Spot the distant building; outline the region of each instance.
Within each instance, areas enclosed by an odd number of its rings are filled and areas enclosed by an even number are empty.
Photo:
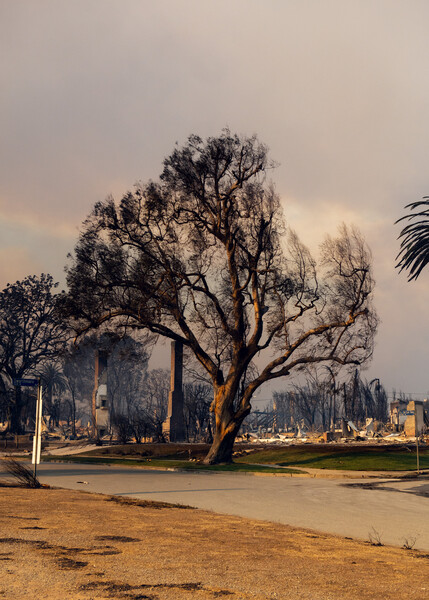
[[[399,400],[390,404],[390,421],[395,428],[396,431],[403,431],[408,436],[413,437],[421,435],[427,432],[429,428],[428,401],[426,399],[422,401],[418,400],[408,401]]]
[[[400,431],[403,427],[407,417],[406,413],[408,401],[403,400],[393,401],[395,402],[390,403],[390,422],[394,427],[396,431]]]
[[[93,435],[100,438],[108,433],[110,419],[107,400],[107,360],[108,356],[106,351],[100,350],[96,350],[95,357],[95,385],[93,395]]]

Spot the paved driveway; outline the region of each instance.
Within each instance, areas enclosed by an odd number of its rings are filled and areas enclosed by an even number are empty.
[[[38,473],[41,481],[56,486],[87,491],[186,504],[217,512],[277,522],[365,540],[369,540],[369,534],[378,535],[383,543],[402,546],[407,539],[410,544],[415,539],[415,547],[429,552],[429,480],[415,481],[322,479],[260,476],[241,474],[153,471],[113,466],[66,464],[41,464]]]

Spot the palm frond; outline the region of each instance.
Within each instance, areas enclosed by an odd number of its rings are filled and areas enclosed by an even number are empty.
[[[403,228],[398,237],[401,241],[400,250],[396,258],[397,262],[396,267],[401,271],[405,269],[409,274],[408,280],[410,281],[418,278],[421,272],[429,262],[429,197],[425,196],[422,200],[408,204],[405,208],[412,209],[410,213],[397,220],[395,224],[405,220],[412,221]],[[426,208],[423,210],[418,210],[422,207]],[[419,212],[411,212],[417,209]]]

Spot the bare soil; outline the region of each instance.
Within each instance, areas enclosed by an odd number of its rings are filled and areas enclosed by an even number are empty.
[[[29,489],[0,487],[0,599],[87,600],[95,599],[206,600],[224,597],[233,600],[303,599],[310,600],[362,600],[380,598],[387,600],[429,599],[429,555],[411,550],[375,546],[365,543],[272,523],[218,515],[208,512],[151,502],[142,502],[60,489]]]

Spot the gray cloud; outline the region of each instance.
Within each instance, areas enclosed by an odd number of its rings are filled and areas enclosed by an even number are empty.
[[[379,376],[391,387],[423,392],[429,387],[426,376],[428,350],[423,333],[429,326],[426,307],[429,293],[429,272],[411,286],[394,271],[398,229],[392,224],[403,212],[403,205],[429,192],[426,160],[429,153],[429,81],[427,77],[429,5],[423,0],[409,3],[393,0],[266,1],[244,0],[205,2],[194,0],[73,0],[4,0],[0,6],[0,71],[2,86],[0,97],[0,256],[9,262],[0,274],[3,285],[16,263],[17,278],[39,267],[61,279],[66,251],[72,249],[78,226],[96,201],[111,193],[121,195],[139,179],[157,178],[165,155],[192,132],[205,136],[218,133],[225,125],[241,133],[257,132],[281,166],[272,174],[284,203],[286,217],[308,245],[317,246],[326,231],[333,234],[341,220],[357,223],[373,249],[378,284],[377,305],[382,318],[376,354],[368,376]]]

